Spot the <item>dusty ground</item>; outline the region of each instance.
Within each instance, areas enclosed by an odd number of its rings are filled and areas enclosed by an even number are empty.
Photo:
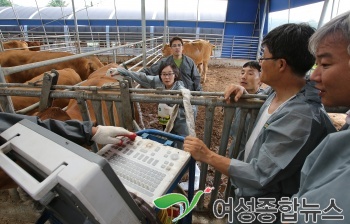
[[[31,212],[32,208],[27,203],[20,200],[17,195],[6,191],[0,191],[0,224],[5,223],[27,224],[31,223],[35,223],[37,216]],[[233,66],[228,67],[220,65],[211,65],[209,69],[206,83],[203,83],[203,91],[223,92],[226,86],[231,83],[237,83],[240,72],[240,69],[232,67]],[[223,117],[220,108],[217,108],[215,113],[213,130],[212,143],[211,149],[217,151],[220,143]],[[141,105],[144,117],[146,128],[160,128],[156,123],[157,111],[156,104],[150,105],[147,106]],[[196,123],[196,132],[198,137],[202,139],[204,130],[204,107],[199,107]],[[205,215],[202,217],[198,216],[194,217],[194,223],[219,223],[220,220],[207,219],[209,217]],[[344,123],[344,115],[334,114],[330,114],[330,116],[335,122],[338,128]],[[211,186],[214,171],[213,168],[209,167],[207,182],[206,186]],[[223,183],[220,189],[220,192],[224,192],[226,182],[227,178],[223,176],[222,181]],[[220,198],[224,194],[219,194]],[[16,208],[12,208],[14,204]]]

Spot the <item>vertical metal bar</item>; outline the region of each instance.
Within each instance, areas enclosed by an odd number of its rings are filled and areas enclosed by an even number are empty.
[[[142,22],[142,46],[143,58],[142,56],[143,63],[143,67],[146,68],[146,37],[146,26],[145,9],[145,0],[141,0],[141,6]]]
[[[114,115],[113,106],[113,101],[105,101],[108,113],[108,115],[110,123],[109,125],[116,126],[116,123]]]
[[[45,34],[45,37],[48,44],[50,50],[50,48],[49,41],[47,37],[48,36],[46,32],[45,25],[43,22],[41,14],[37,3],[37,0],[35,0],[37,8],[38,13],[39,15],[43,30]]]
[[[1,108],[3,112],[14,113],[15,113],[14,107],[10,96],[0,96],[0,100],[1,106],[3,108]],[[6,83],[6,81],[3,70],[2,69],[0,64],[0,83]]]
[[[24,39],[26,41],[30,40],[28,38],[28,25],[24,25],[23,27],[23,31]]]
[[[323,25],[325,16],[326,14],[329,2],[329,0],[324,0],[324,2],[321,14],[318,25],[317,29],[318,28],[319,28]]]
[[[91,39],[94,45],[95,45],[94,40],[93,31],[92,33],[92,28],[89,16],[87,4],[86,6],[86,0],[85,1],[85,8],[87,16],[89,28],[90,31]]]
[[[77,99],[77,103],[79,107],[82,117],[83,120],[86,121],[91,121],[90,117],[90,113],[88,109],[87,103],[84,98],[83,96],[78,98]],[[81,92],[82,96],[84,93],[85,92]]]
[[[163,46],[165,46],[167,42],[168,28],[167,30],[168,26],[168,0],[164,0],[164,27],[163,34],[164,32],[163,37]]]
[[[224,119],[221,142],[220,143],[219,150],[218,154],[222,156],[226,156],[227,145],[229,137],[230,130],[234,114],[235,114],[235,108],[225,108],[224,113]],[[209,204],[209,208],[213,207],[214,202],[217,198],[220,182],[221,178],[221,174],[219,171],[215,171],[215,173],[213,185],[215,187],[212,192]]]
[[[211,138],[213,126],[213,121],[215,109],[215,107],[211,105],[212,106],[207,106],[205,109],[205,120],[204,131],[203,142],[208,146],[206,147],[210,148],[211,142]],[[199,189],[204,189],[205,187],[207,175],[208,168],[208,164],[204,163],[201,163],[201,169]],[[197,204],[197,208],[198,210],[202,210],[204,206],[204,197],[201,197]]]
[[[128,129],[129,130],[133,130],[133,123],[131,103],[130,99],[131,99],[129,90],[128,81],[124,80],[120,82],[121,92],[122,106],[123,112],[123,116],[124,128]]]
[[[105,34],[106,40],[106,48],[110,48],[111,47],[110,38],[110,29],[108,28],[110,28],[107,24],[106,29],[105,33],[107,34]]]
[[[235,36],[233,36],[232,41],[232,45],[231,49],[230,58],[233,58],[234,54],[233,52],[234,50],[235,40]]]
[[[335,0],[333,0],[332,3],[331,14],[331,18],[330,16],[331,20],[333,18],[333,14],[334,8]]]
[[[288,0],[288,23],[290,23],[290,8],[291,4],[290,6],[290,0]]]
[[[3,52],[4,51],[3,42],[4,38],[2,33],[0,29],[0,52]]]
[[[117,36],[117,44],[118,46],[122,44],[121,43],[119,29],[118,21],[117,16],[116,1],[117,0],[114,0],[114,6],[115,18],[116,22]]]
[[[17,21],[18,26],[20,29],[21,35],[24,36],[23,30],[23,26],[20,24],[19,19],[17,12],[14,8],[14,5],[12,0],[10,0],[11,4],[11,7],[14,14],[16,18],[16,23]]]
[[[50,98],[50,91],[52,90],[52,86],[57,84],[58,79],[58,75],[59,75],[57,71],[53,71],[50,73],[44,73],[42,89],[41,90],[41,94],[39,106],[39,110],[40,112],[46,109],[52,105],[53,98]]]
[[[233,151],[231,153],[230,158],[237,158],[239,153],[239,150],[243,134],[244,128],[245,128],[245,124],[248,112],[248,109],[243,109],[243,108],[241,109],[240,122],[238,130],[236,137],[235,147]]]
[[[88,108],[87,103],[84,98],[84,92],[81,92],[82,97],[77,98],[77,103],[79,107],[82,117],[83,121],[90,121],[91,123],[90,114]],[[91,148],[93,152],[97,152],[99,149],[98,144],[94,142],[92,146],[91,144]]]
[[[196,161],[191,157],[189,164],[189,183],[194,183],[195,179],[195,169]],[[189,184],[188,193],[188,200],[191,201],[192,201],[194,194],[194,186],[193,184]],[[185,215],[184,219],[183,223],[192,223],[192,212],[190,212],[186,217]]]
[[[197,4],[196,17],[196,28],[195,26],[196,30],[196,35],[195,39],[199,39],[200,27],[198,26],[199,18],[199,0],[197,0]]]
[[[105,122],[103,114],[102,104],[103,102],[99,100],[91,100],[92,105],[96,119],[98,125],[105,125]]]
[[[72,7],[74,19],[75,28],[76,42],[78,47],[77,51],[78,49],[78,54],[82,53],[81,52],[80,40],[78,28],[78,24],[75,10],[74,0],[70,1],[72,2]]]
[[[260,57],[260,53],[261,45],[263,37],[264,28],[265,22],[267,11],[268,0],[265,0],[265,2],[263,16],[261,24],[260,32],[259,37],[258,48],[256,56],[256,60]]]
[[[236,136],[235,137],[235,144],[231,146],[230,145],[229,154],[229,158],[237,158],[239,151],[243,135],[243,133],[245,129],[246,120],[248,113],[248,109],[241,109],[240,118],[239,116],[240,121]],[[229,197],[231,189],[231,185],[230,178],[228,178],[225,194],[225,201]],[[232,149],[231,151],[231,147],[233,147]],[[238,119],[237,116],[236,119]]]
[[[119,126],[125,127],[124,119],[123,117],[123,113],[124,113],[122,108],[123,106],[122,102],[119,102],[115,101],[114,104],[115,102],[115,107],[118,115],[119,125],[117,122],[118,127]]]

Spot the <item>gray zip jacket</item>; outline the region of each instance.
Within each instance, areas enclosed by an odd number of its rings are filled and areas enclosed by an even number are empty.
[[[236,193],[238,197],[269,197],[278,199],[283,196],[291,196],[297,192],[299,188],[300,178],[300,171],[306,158],[316,147],[323,139],[326,135],[335,131],[335,129],[322,104],[318,95],[318,90],[314,89],[308,81],[300,92],[274,113],[270,117],[258,135],[247,158],[247,163],[237,159],[231,159],[229,170],[231,181],[238,190]],[[270,104],[273,99],[275,94],[271,94],[263,105],[259,112],[257,119],[260,119],[261,114]],[[240,154],[244,153],[244,149]]]
[[[92,129],[93,123],[86,121],[82,122],[74,120],[64,121],[66,122],[50,119],[42,121],[36,116],[29,116],[17,114],[6,113],[0,112],[0,133],[1,133],[21,120],[26,119],[55,133],[80,145],[86,144],[88,145],[92,145],[93,141],[91,141],[92,133]]]
[[[310,209],[317,214],[317,218],[316,223],[349,223],[350,217],[350,202],[349,198],[350,176],[350,129],[328,135],[319,145],[307,158],[301,172],[301,182],[299,192],[294,196],[298,197],[300,205],[302,205],[302,199],[307,200],[307,204],[315,204],[320,207]],[[304,223],[304,214],[298,212],[298,223]],[[328,220],[324,219],[326,215],[330,215],[339,216],[334,220]],[[298,210],[303,210],[301,206]],[[331,199],[333,199],[333,203],[331,203]],[[323,211],[328,209],[328,212]]]
[[[231,137],[232,135],[232,142],[229,149],[229,155],[231,155],[231,153],[235,146],[237,140],[236,138],[239,130],[239,126],[241,118],[241,108],[236,108],[234,120],[231,126],[230,135]],[[239,148],[239,152],[243,151],[244,149],[249,136],[248,133],[249,135],[248,131],[251,132],[251,130],[248,130],[249,122],[250,124],[251,113],[248,113],[246,117],[245,123]],[[268,93],[267,89],[269,90],[270,88],[271,87],[267,87],[266,91],[265,89],[259,88],[257,92],[255,94],[263,95],[267,95]]]
[[[135,72],[127,70],[123,68],[117,68],[118,72],[123,75],[128,76],[132,78],[143,87],[148,88],[155,88],[160,87],[165,89],[165,87],[158,75],[156,76],[152,76],[144,74],[146,73],[140,72]],[[184,109],[182,105],[179,106],[179,111],[176,118],[174,122],[174,126],[171,132],[172,133],[178,135],[184,136],[184,137],[189,135],[189,131],[187,126],[185,113]],[[175,81],[175,82],[171,89],[169,90],[176,90],[185,89],[184,85],[182,81]],[[194,114],[196,114],[196,107],[192,106],[193,111],[194,109]],[[172,104],[168,104],[169,106],[173,106]]]
[[[186,55],[182,55],[182,62],[179,68],[182,80],[185,88],[189,89],[191,91],[202,91],[202,88],[200,82],[200,75],[196,66],[193,60],[187,56]],[[172,62],[175,64],[174,60],[172,55],[165,58],[161,59],[158,63],[154,64],[148,68],[145,68],[140,71],[144,72],[146,75],[153,76],[158,76],[161,63],[162,62]]]

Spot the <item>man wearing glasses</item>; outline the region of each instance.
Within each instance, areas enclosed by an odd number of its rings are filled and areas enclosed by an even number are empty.
[[[234,209],[243,203],[247,204],[255,200],[257,204],[261,204],[264,198],[272,201],[277,207],[277,202],[283,197],[290,197],[298,191],[300,183],[300,172],[306,158],[328,133],[334,132],[335,129],[322,105],[316,89],[304,77],[315,63],[315,59],[308,49],[308,40],[314,32],[313,28],[305,24],[285,24],[274,29],[265,36],[262,45],[264,49],[263,57],[258,60],[261,66],[261,82],[271,86],[272,91],[260,110],[252,132],[240,156],[243,160],[226,158],[217,154],[209,149],[201,140],[191,137],[186,137],[184,144],[184,150],[190,152],[194,159],[207,163],[222,173],[229,176],[232,184],[236,187],[234,198]],[[225,98],[229,103],[231,94],[235,93],[234,100],[237,101],[244,92],[244,87],[238,86],[225,92]],[[233,223],[245,222],[246,217],[239,208],[234,214]],[[249,212],[254,215],[255,224],[267,221],[253,210]],[[272,220],[278,220],[280,216],[276,213]]]
[[[183,49],[183,40],[179,37],[174,37],[170,40],[170,44],[172,55],[162,59],[158,62],[147,68],[140,70],[148,75],[158,76],[159,72],[160,66],[162,62],[171,63],[171,62],[176,64],[180,71],[181,77],[185,87],[191,91],[203,91],[200,82],[200,75],[194,62],[191,58],[183,54],[182,55]]]

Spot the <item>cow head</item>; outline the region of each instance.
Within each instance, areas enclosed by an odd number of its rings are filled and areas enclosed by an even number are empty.
[[[168,56],[172,54],[171,51],[170,45],[169,44],[165,44],[167,45],[164,45],[163,49],[162,47],[162,52],[164,57]]]
[[[90,71],[88,75],[89,75],[93,72],[104,66],[101,62],[97,57],[98,56],[93,55],[92,56],[88,56],[87,59],[88,59],[88,63],[89,71]]]

